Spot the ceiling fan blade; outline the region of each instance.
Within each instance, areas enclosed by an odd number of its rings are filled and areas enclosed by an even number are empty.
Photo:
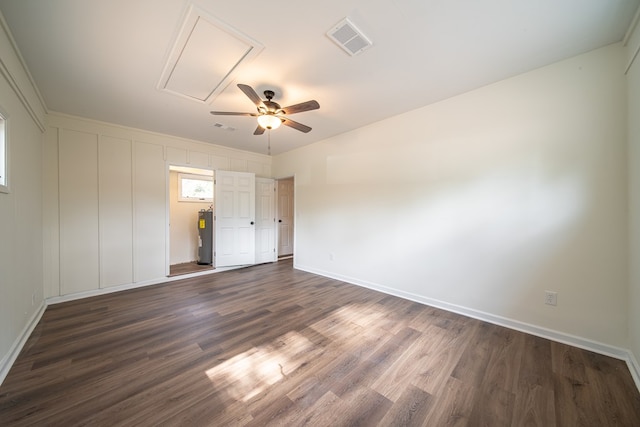
[[[286,107],[282,108],[283,114],[291,114],[318,109],[320,108],[319,103],[313,99],[309,101],[305,102]]]
[[[312,128],[284,117],[279,117],[282,119],[282,123],[283,125],[291,127],[302,132],[307,133],[312,130]]]
[[[241,116],[251,116],[255,117],[259,114],[253,113],[233,112],[212,111],[211,111],[210,113],[213,115],[222,115]]]
[[[243,92],[258,108],[263,107],[264,109],[264,105],[262,100],[252,87],[249,86],[244,84],[237,84],[238,88],[243,91]]]
[[[266,130],[259,125],[258,125],[253,134],[256,135],[262,135],[265,131]]]

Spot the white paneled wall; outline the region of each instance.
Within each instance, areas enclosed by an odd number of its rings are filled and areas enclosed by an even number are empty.
[[[194,167],[202,167],[206,168],[209,167],[210,163],[208,154],[196,151],[189,151],[189,164]]]
[[[629,206],[630,230],[629,234],[630,246],[630,282],[628,302],[629,318],[629,346],[634,355],[634,362],[632,372],[635,376],[636,383],[640,388],[640,122],[638,118],[640,114],[640,53],[640,26],[636,21],[636,26],[629,39],[626,47],[627,53],[626,61],[627,67],[628,132],[629,190]]]
[[[45,134],[46,138],[43,145],[43,167],[42,174],[44,178],[42,183],[43,189],[43,205],[46,210],[43,214],[43,266],[45,273],[43,277],[43,293],[44,297],[59,295],[60,257],[59,244],[60,240],[59,213],[59,189],[58,132],[58,128],[49,128]]]
[[[43,296],[43,265],[48,261],[47,254],[43,254],[43,241],[49,234],[43,226],[43,201],[48,196],[43,190],[44,181],[42,173],[43,167],[47,162],[42,149],[45,117],[44,109],[19,56],[11,42],[4,20],[0,18],[0,107],[7,120],[7,178],[9,193],[0,193],[0,383],[2,382],[28,335],[32,331],[44,309]]]
[[[51,217],[44,220],[49,229],[44,242],[46,257],[45,270],[47,298],[75,294],[84,295],[99,292],[103,288],[134,286],[163,280],[168,272],[168,166],[174,165],[254,173],[258,176],[271,177],[271,157],[195,141],[191,141],[129,128],[62,115],[50,114],[44,151],[46,158],[44,170],[47,193],[44,199],[45,212],[51,212]]]
[[[133,228],[132,155],[132,144],[130,140],[105,136],[101,136],[99,142],[98,158],[99,168],[99,219],[100,263],[100,288],[126,284],[133,282]]]
[[[60,223],[60,287],[62,295],[97,289],[99,282],[98,198],[97,143],[97,135],[66,129],[60,133],[59,150],[59,189]]]
[[[159,183],[166,183],[163,147],[155,144],[136,142],[134,150],[135,154],[134,193],[134,246],[134,276],[135,282],[146,281],[161,277],[165,274],[165,259],[166,249],[165,245],[166,204],[167,188]]]
[[[166,150],[166,157],[168,162],[176,164],[188,164],[187,155],[187,150],[179,148],[167,147]]]

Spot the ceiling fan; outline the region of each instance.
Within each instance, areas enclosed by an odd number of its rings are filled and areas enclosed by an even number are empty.
[[[257,106],[257,113],[228,112],[214,111],[209,112],[213,115],[223,115],[246,116],[257,117],[258,125],[253,135],[262,135],[266,129],[276,129],[282,124],[300,131],[306,133],[312,130],[312,128],[303,124],[293,121],[283,115],[288,115],[313,110],[321,108],[316,100],[312,100],[282,108],[280,105],[272,100],[275,94],[270,90],[265,90],[264,93],[266,100],[262,100],[252,87],[244,84],[237,84],[238,88]]]

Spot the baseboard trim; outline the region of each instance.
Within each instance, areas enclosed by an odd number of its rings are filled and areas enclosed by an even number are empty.
[[[43,315],[47,306],[46,302],[44,300],[38,309],[32,316],[12,345],[9,351],[0,362],[0,385],[2,384],[22,349]]]
[[[370,282],[344,276],[294,263],[294,268],[370,289],[448,311],[534,335],[619,359],[626,362],[636,386],[640,391],[640,365],[634,355],[630,350],[613,346],[576,336],[476,310],[456,305],[387,287]],[[216,270],[166,278],[145,282],[120,286],[50,298],[42,302],[40,306],[30,319],[14,342],[10,350],[0,362],[0,385],[2,384],[26,342],[42,317],[48,305],[132,289],[194,277],[218,272],[231,270],[236,268],[222,268]]]
[[[633,353],[630,350],[628,353],[628,357],[626,361],[630,371],[633,379],[639,391],[640,389],[640,365],[637,360]]]
[[[519,321],[462,306],[457,305],[388,287],[373,283],[294,263],[294,268],[370,289],[412,301],[494,324],[554,341],[615,358],[626,362],[636,385],[640,391],[640,366],[630,350],[613,346],[581,337]]]
[[[9,351],[0,362],[0,385],[2,384],[22,349],[43,315],[48,306],[64,302],[72,301],[90,297],[108,294],[133,289],[186,279],[246,267],[246,266],[223,267],[212,270],[198,272],[177,276],[165,277],[143,282],[128,284],[95,290],[47,298],[33,315],[13,344]]]

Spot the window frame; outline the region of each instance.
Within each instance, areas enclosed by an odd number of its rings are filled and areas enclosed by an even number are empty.
[[[208,203],[212,203],[214,198],[213,181],[213,176],[196,174],[178,172],[178,202],[191,202]],[[211,197],[199,198],[187,197],[183,196],[182,183],[182,179],[197,180],[204,181],[208,181],[212,183],[212,190]]]

